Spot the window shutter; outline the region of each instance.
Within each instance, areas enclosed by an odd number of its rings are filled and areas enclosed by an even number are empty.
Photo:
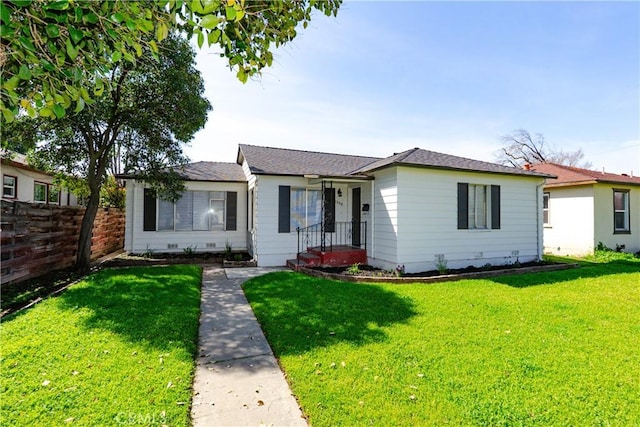
[[[154,190],[145,187],[144,192],[143,222],[143,231],[156,231],[156,199]]]
[[[468,183],[458,183],[458,195],[458,222],[457,229],[468,229]]]
[[[278,230],[279,233],[289,233],[290,231],[290,186],[279,186],[279,200],[278,207],[279,205]]]
[[[335,232],[335,188],[325,188],[324,201],[324,230],[331,233]]]
[[[501,210],[500,189],[500,185],[491,185],[491,229],[501,229],[501,215],[500,208]]]
[[[227,202],[226,211],[226,230],[231,231],[237,230],[237,192],[226,192],[226,204]]]

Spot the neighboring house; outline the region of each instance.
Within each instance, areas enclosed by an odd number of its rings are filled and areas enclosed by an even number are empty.
[[[227,241],[236,249],[247,249],[261,266],[280,266],[297,256],[300,263],[335,265],[339,263],[364,262],[388,270],[404,265],[406,273],[433,270],[444,264],[449,268],[534,261],[542,256],[542,188],[546,174],[448,155],[415,148],[385,159],[245,145],[240,145],[236,164],[203,162],[187,165],[183,173],[189,192],[175,204],[155,199],[143,183],[131,178],[127,179],[127,225],[125,249],[130,252],[159,251],[168,252],[196,246],[199,251],[223,250]]]
[[[608,173],[548,163],[531,166],[532,170],[558,176],[554,179],[548,179],[544,188],[544,244],[546,253],[562,255],[580,255],[591,254],[600,242],[610,248],[633,252],[640,251],[640,177]]]
[[[33,203],[39,203],[55,205],[78,205],[78,200],[74,195],[66,191],[61,190],[53,185],[54,177],[42,171],[36,169],[28,165],[25,156],[21,154],[12,154],[10,155],[2,154],[1,167],[3,184],[2,199],[12,201],[21,201]]]

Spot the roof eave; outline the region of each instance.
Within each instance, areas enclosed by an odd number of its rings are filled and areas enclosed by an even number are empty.
[[[372,169],[364,170],[360,170],[359,172],[369,173],[390,167],[398,166],[413,167],[425,169],[450,170],[455,171],[467,172],[484,173],[504,175],[534,178],[557,178],[557,176],[553,175],[536,172],[523,173],[492,171],[487,171],[475,169],[458,168],[446,166],[430,165],[423,165],[411,163],[393,162]]]

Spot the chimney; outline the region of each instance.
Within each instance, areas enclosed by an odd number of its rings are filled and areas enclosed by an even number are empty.
[[[528,171],[531,170],[531,164],[527,162],[525,164],[524,162],[524,166],[523,164],[524,169]]]

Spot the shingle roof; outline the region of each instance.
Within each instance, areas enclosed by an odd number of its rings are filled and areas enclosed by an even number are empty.
[[[476,160],[435,152],[418,148],[414,148],[378,161],[368,165],[356,171],[356,173],[365,173],[395,165],[426,167],[445,169],[488,172],[493,173],[545,177],[544,173],[517,168]]]
[[[548,179],[546,185],[550,187],[557,186],[563,186],[587,184],[598,182],[617,183],[621,184],[640,185],[640,177],[635,177],[597,171],[551,163],[544,163],[531,166],[533,170],[558,176],[557,179]]]
[[[246,160],[253,174],[290,175],[297,176],[317,174],[323,176],[350,176],[356,170],[379,159],[375,157],[359,156],[337,154],[298,150],[257,146],[241,144],[239,150]]]
[[[236,163],[214,162],[201,161],[185,165],[182,170],[177,171],[184,179],[194,181],[216,181],[239,182],[246,182],[246,177],[241,166]]]

